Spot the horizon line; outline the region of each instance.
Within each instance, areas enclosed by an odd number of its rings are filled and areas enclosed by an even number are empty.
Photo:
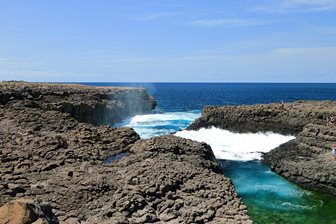
[[[99,83],[106,83],[104,84],[112,83],[116,83],[127,84],[131,83],[144,84],[149,84],[153,83],[162,84],[176,83],[185,84],[336,84],[336,82],[270,82],[264,81],[266,82],[254,81],[248,82],[230,81],[224,82],[226,81],[218,81],[220,82],[212,81],[204,81],[206,82],[198,81],[155,81],[151,82],[147,81],[36,81],[14,80],[0,80],[0,82],[17,82],[38,83],[57,83],[72,84]]]

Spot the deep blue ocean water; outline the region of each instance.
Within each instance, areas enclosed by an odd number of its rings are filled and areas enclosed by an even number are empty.
[[[336,223],[336,198],[332,196],[305,190],[272,172],[257,159],[258,155],[253,150],[258,151],[258,146],[265,150],[270,150],[282,142],[287,141],[293,137],[287,136],[280,136],[272,134],[261,134],[256,136],[246,135],[237,136],[224,130],[213,129],[205,130],[201,133],[183,131],[193,120],[200,116],[202,108],[206,105],[245,105],[261,103],[276,103],[281,101],[290,102],[297,100],[336,100],[336,84],[272,84],[250,83],[83,83],[88,85],[101,86],[128,86],[145,87],[150,95],[154,96],[157,101],[157,107],[152,114],[135,116],[118,125],[134,128],[142,138],[148,138],[154,136],[176,132],[181,135],[194,139],[208,142],[212,147],[217,158],[221,159],[223,175],[231,178],[239,194],[249,209],[249,214],[256,223]],[[261,144],[267,142],[266,146]]]
[[[150,95],[154,96],[158,103],[157,111],[166,112],[175,112],[177,111],[182,112],[194,110],[201,110],[206,105],[234,105],[278,102],[283,99],[286,102],[290,102],[302,99],[311,100],[336,100],[336,83],[330,84],[302,84],[294,83],[290,84],[254,83],[85,83],[90,85],[109,86],[122,86],[145,87]]]

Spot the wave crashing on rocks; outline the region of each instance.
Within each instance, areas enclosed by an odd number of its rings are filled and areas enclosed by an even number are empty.
[[[269,132],[263,133],[243,133],[245,134],[236,133],[225,130],[218,128],[212,127],[210,128],[202,128],[198,131],[190,130],[184,130],[176,133],[175,135],[177,136],[186,138],[201,142],[205,142],[210,145],[217,159],[234,160],[243,161],[256,160],[260,160],[263,153],[268,152],[282,144],[296,138],[293,136],[287,136],[279,134]]]

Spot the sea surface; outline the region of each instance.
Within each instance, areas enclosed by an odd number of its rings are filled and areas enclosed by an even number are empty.
[[[200,116],[202,108],[206,105],[248,105],[260,103],[276,103],[281,101],[290,102],[298,100],[336,100],[336,84],[282,84],[240,83],[82,83],[87,85],[102,86],[128,86],[145,87],[150,95],[154,96],[157,101],[157,107],[151,114],[135,116],[124,121],[119,126],[133,127],[143,139],[170,133],[195,140],[206,142],[211,145],[215,155],[222,165],[222,171],[225,176],[231,178],[239,194],[249,209],[249,214],[255,223],[265,224],[274,223],[336,223],[336,197],[324,194],[306,190],[286,180],[273,172],[260,162],[262,152],[267,152],[281,144],[291,140],[295,136],[285,136],[274,133],[238,134],[216,128],[202,129],[198,131],[190,131],[184,130],[190,123]]]

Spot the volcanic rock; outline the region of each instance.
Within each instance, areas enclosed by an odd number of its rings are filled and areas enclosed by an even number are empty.
[[[111,94],[108,99],[120,99],[120,105],[127,105],[119,96],[129,89],[115,91],[102,88],[63,85],[16,83],[0,84],[0,97],[2,104],[0,108],[0,206],[14,200],[31,199],[48,204],[60,223],[207,223],[251,223],[247,210],[238,196],[231,181],[220,173],[219,165],[209,145],[171,136],[166,136],[143,140],[130,128],[113,128],[109,126],[95,126],[89,123],[99,124],[101,120],[89,116],[100,115],[98,107],[91,107],[96,101],[108,106],[106,93]],[[80,105],[80,108],[91,108],[91,113],[80,116],[81,112],[75,113],[61,109],[64,102],[68,105]],[[118,155],[123,152],[128,152],[128,156],[108,164],[105,161],[112,156]],[[152,107],[152,99],[145,94],[140,96]],[[8,212],[3,220],[16,220]],[[110,116],[115,117],[112,107]]]
[[[52,212],[50,206],[45,204],[41,205],[34,202],[30,200],[18,200],[12,201],[7,203],[0,208],[0,223],[3,224],[57,224],[59,223],[56,217]]]
[[[148,113],[155,108],[156,103],[153,97],[149,96],[144,88],[116,87],[93,87],[81,85],[71,84],[66,85],[60,84],[34,83],[18,82],[2,82],[0,85],[0,104],[10,104],[14,106],[20,100],[19,104],[25,103],[27,107],[41,108],[44,110],[54,110],[71,114],[76,119],[81,122],[85,122],[97,125],[105,124],[110,125],[120,122],[125,118],[138,114]]]
[[[277,104],[271,104],[244,106],[207,107],[202,111],[202,116],[189,126],[188,129],[196,129],[205,128],[213,126],[241,133],[252,132],[252,133],[269,131],[289,135],[295,135],[296,139],[284,144],[264,155],[264,162],[270,166],[272,170],[290,180],[307,188],[322,191],[336,195],[336,161],[332,160],[331,153],[331,146],[336,143],[336,130],[335,126],[328,127],[325,120],[329,117],[336,117],[336,101],[298,101],[293,103],[289,103],[283,108]]]

